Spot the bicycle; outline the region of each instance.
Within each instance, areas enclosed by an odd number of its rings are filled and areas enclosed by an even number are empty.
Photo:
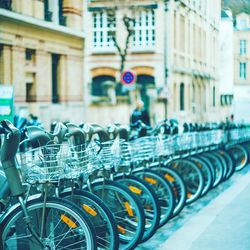
[[[0,219],[1,231],[1,247],[4,249],[62,249],[68,247],[75,247],[87,249],[96,249],[96,239],[94,230],[88,218],[78,210],[79,209],[70,202],[55,197],[49,198],[42,194],[31,196],[25,192],[22,180],[19,173],[16,159],[15,159],[19,144],[20,138],[20,132],[9,121],[5,120],[0,122],[0,134],[4,134],[4,139],[1,150],[1,162],[5,176],[4,181],[7,182],[5,193],[11,192],[13,199],[9,199],[2,210]],[[6,197],[2,196],[1,199]]]

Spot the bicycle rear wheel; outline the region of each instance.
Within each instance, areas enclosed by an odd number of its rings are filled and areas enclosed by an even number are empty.
[[[45,204],[41,199],[36,199],[28,201],[26,206],[31,220],[31,225],[33,229],[40,238],[40,242],[31,234],[27,224],[27,218],[24,218],[24,215],[20,205],[16,206],[13,210],[10,211],[1,223],[2,232],[2,241],[4,245],[3,249],[8,250],[24,250],[47,249],[87,249],[89,250],[96,249],[96,242],[95,231],[88,218],[75,206],[69,201],[57,198],[49,198]]]

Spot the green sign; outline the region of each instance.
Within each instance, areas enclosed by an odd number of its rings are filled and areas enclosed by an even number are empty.
[[[13,90],[13,86],[9,85],[0,85],[0,121],[4,119],[7,119],[13,122],[14,112],[13,100],[14,94],[13,96],[14,91]]]

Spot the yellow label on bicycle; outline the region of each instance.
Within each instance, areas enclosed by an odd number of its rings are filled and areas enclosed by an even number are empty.
[[[187,198],[191,198],[192,197],[192,193],[188,192],[187,194]]]
[[[164,176],[168,181],[173,182],[174,182],[175,179],[171,176],[169,174],[165,174]]]
[[[125,228],[121,227],[123,226],[117,225],[117,227],[118,231],[122,234],[126,234],[126,232]]]
[[[134,216],[132,208],[129,203],[130,202],[125,201],[127,202],[124,202],[125,207],[130,217],[131,216],[132,218],[133,214]]]
[[[134,186],[129,186],[129,189],[134,193],[140,195],[142,192],[142,190]]]
[[[173,168],[175,168],[179,165],[176,163],[175,163],[173,164]]]
[[[149,183],[154,185],[157,184],[157,180],[154,179],[149,177],[146,177],[144,178],[146,182],[147,181]]]
[[[69,218],[65,215],[61,215],[61,220],[70,227],[72,228],[76,228],[77,227],[76,223],[75,223]]]
[[[241,164],[245,163],[246,157],[245,157],[241,160]]]
[[[197,166],[200,168],[202,168],[202,164],[197,162]]]
[[[97,214],[97,212],[89,206],[85,204],[82,205],[82,206],[84,210],[88,213],[93,216],[96,216]]]
[[[176,197],[178,197],[178,192],[175,186],[173,186],[172,189],[175,196]]]

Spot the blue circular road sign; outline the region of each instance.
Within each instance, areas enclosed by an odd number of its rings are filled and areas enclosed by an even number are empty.
[[[135,83],[136,79],[136,75],[131,71],[124,71],[121,75],[121,81],[123,84],[129,86],[127,85],[131,85]]]

